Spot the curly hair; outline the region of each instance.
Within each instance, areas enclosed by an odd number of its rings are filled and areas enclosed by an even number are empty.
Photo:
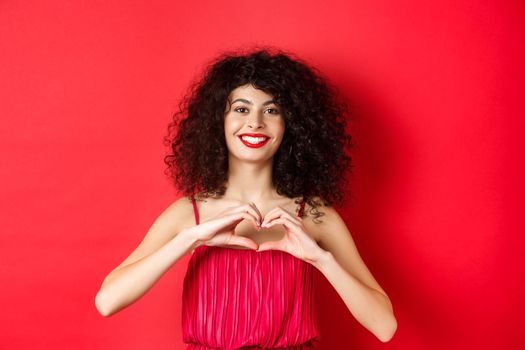
[[[229,95],[233,89],[248,84],[271,95],[284,112],[285,130],[281,144],[273,159],[272,180],[278,194],[291,198],[302,197],[309,206],[315,222],[323,214],[316,209],[322,204],[342,206],[347,178],[346,174],[353,166],[349,152],[353,145],[351,135],[346,132],[347,120],[349,109],[345,100],[340,98],[339,92],[319,71],[291,53],[266,47],[244,52],[240,51],[224,52],[206,65],[201,79],[193,80],[179,104],[178,110],[173,115],[163,142],[171,151],[163,158],[167,167],[164,172],[181,192],[186,196],[199,193],[203,197],[224,195],[226,188],[225,183],[228,177],[228,153],[224,131],[224,117]]]

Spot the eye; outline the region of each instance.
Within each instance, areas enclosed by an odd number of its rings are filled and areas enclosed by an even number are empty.
[[[279,110],[278,109],[270,108],[268,109],[267,110],[267,111],[272,110],[270,111],[275,111],[269,114],[279,114]]]
[[[272,114],[278,115],[280,113],[278,109],[273,108],[269,108],[264,111],[273,111],[269,113]],[[234,109],[235,112],[244,113],[245,113],[246,110],[247,112],[247,108],[243,107],[238,107]]]
[[[240,110],[238,109],[245,110],[247,109],[243,107],[242,107],[238,107],[233,110],[237,112],[238,111]],[[244,112],[239,112],[242,113]]]

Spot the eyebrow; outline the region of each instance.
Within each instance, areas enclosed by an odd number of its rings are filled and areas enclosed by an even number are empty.
[[[239,98],[230,103],[233,104],[238,101],[242,102],[252,105],[254,104],[250,101],[242,98]],[[275,103],[275,100],[272,99],[267,101],[262,104],[264,106],[270,104]]]

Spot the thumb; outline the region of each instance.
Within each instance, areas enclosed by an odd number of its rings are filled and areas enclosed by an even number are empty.
[[[232,235],[228,241],[228,245],[237,245],[244,246],[250,249],[254,249],[255,250],[258,246],[258,244],[254,241],[248,238],[240,236],[234,235]]]
[[[278,243],[276,242],[265,242],[260,244],[257,250],[258,252],[263,251],[269,250],[273,250],[278,248]]]

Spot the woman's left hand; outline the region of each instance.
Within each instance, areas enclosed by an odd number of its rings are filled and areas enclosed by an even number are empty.
[[[325,251],[305,232],[305,228],[300,217],[293,216],[286,210],[278,206],[266,214],[261,225],[262,228],[269,228],[276,224],[282,224],[285,228],[285,234],[279,241],[270,241],[259,244],[258,252],[266,250],[279,250],[284,251],[314,265],[322,256]]]

